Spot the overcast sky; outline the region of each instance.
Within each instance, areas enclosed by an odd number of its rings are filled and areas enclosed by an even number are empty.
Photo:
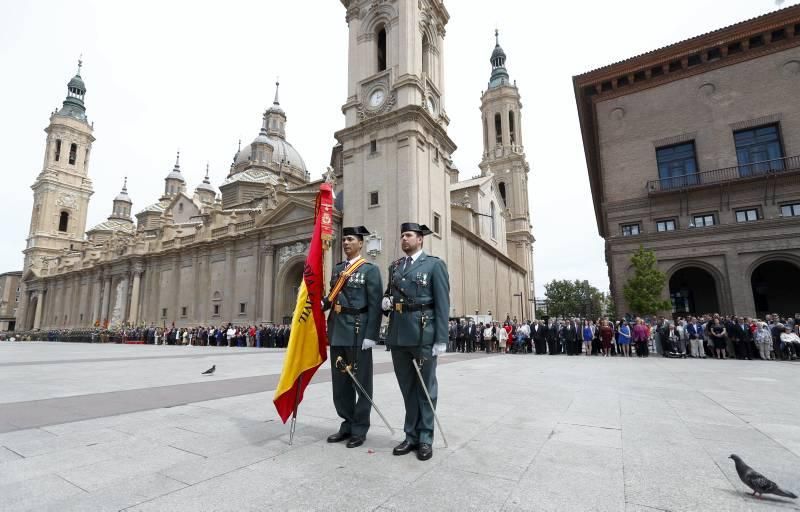
[[[218,186],[225,178],[239,138],[248,144],[259,132],[262,111],[273,101],[275,76],[281,77],[281,104],[288,116],[287,139],[298,149],[315,179],[328,164],[335,131],[344,127],[340,108],[346,99],[347,31],[344,9],[339,0],[189,2],[185,1],[5,1],[0,2],[0,64],[3,100],[0,140],[3,208],[0,225],[6,243],[0,257],[0,272],[21,269],[32,204],[31,186],[42,167],[47,119],[65,97],[67,81],[75,74],[78,56],[83,53],[87,114],[96,127],[89,172],[94,184],[87,229],[105,219],[126,175],[135,213],[158,199],[178,148],[190,191],[203,179],[206,162],[210,162],[212,183]],[[449,133],[459,148],[453,157],[463,180],[477,175],[481,152],[480,95],[488,83],[495,25],[499,28],[511,79],[517,81],[523,100],[524,145],[531,167],[530,196],[535,243],[535,277],[538,297],[551,279],[586,279],[602,290],[609,288],[603,241],[597,234],[571,79],[574,75],[798,2],[769,0],[645,0],[549,2],[445,0],[451,16],[445,40],[447,110],[451,120]]]

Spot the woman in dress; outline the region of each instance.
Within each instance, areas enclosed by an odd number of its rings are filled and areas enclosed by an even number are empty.
[[[582,335],[582,339],[585,352],[585,355],[588,356],[591,354],[591,346],[594,333],[589,319],[585,319],[583,323]]]
[[[500,327],[497,329],[497,333],[499,348],[500,352],[505,353],[507,350],[508,332],[504,327]]]
[[[713,323],[710,329],[710,334],[714,347],[716,351],[717,359],[726,359],[727,332],[724,326],[720,324],[720,320],[718,317],[713,319]]]
[[[611,349],[614,332],[607,320],[602,320],[601,325],[599,329],[599,334],[601,341],[601,352],[604,357],[609,357],[611,354]]]
[[[627,321],[622,321],[617,332],[618,332],[618,338],[617,342],[623,357],[630,357],[631,330],[629,326]]]

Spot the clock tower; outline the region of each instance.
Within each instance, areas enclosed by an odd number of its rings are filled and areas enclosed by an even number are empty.
[[[345,128],[334,134],[342,149],[342,175],[338,181],[337,194],[343,194],[343,225],[364,225],[381,240],[382,251],[369,253],[385,274],[389,263],[400,256],[400,226],[404,221],[425,224],[435,233],[425,239],[424,250],[447,261],[450,239],[450,183],[457,178],[450,157],[457,147],[448,135],[444,75],[444,37],[449,15],[442,0],[340,0],[345,7],[349,34],[347,99],[342,108],[345,118]]]
[[[91,150],[93,126],[87,120],[84,102],[86,88],[81,76],[81,61],[79,61],[77,74],[69,81],[67,95],[60,109],[51,114],[49,126],[44,130],[47,135],[43,167],[32,187],[34,194],[33,208],[25,253],[24,271],[30,270],[37,275],[44,258],[56,256],[71,250],[80,250],[84,237],[89,199],[93,192],[91,181],[88,176],[88,167]]]

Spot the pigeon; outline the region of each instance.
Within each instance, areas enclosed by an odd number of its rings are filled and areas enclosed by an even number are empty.
[[[728,457],[734,461],[738,475],[742,482],[753,490],[752,496],[767,494],[773,494],[787,498],[796,499],[798,496],[791,492],[782,490],[778,485],[765,477],[751,468],[737,455],[732,454]]]
[[[214,365],[212,365],[212,367],[202,373],[202,375],[213,375],[215,371],[216,366]]]

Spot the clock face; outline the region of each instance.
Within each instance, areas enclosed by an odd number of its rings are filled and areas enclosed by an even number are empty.
[[[372,107],[376,107],[382,104],[385,98],[385,92],[381,89],[377,89],[370,95],[369,100],[369,105]]]
[[[427,100],[427,107],[429,111],[432,115],[436,113],[436,106],[434,101],[432,97],[428,97]]]

